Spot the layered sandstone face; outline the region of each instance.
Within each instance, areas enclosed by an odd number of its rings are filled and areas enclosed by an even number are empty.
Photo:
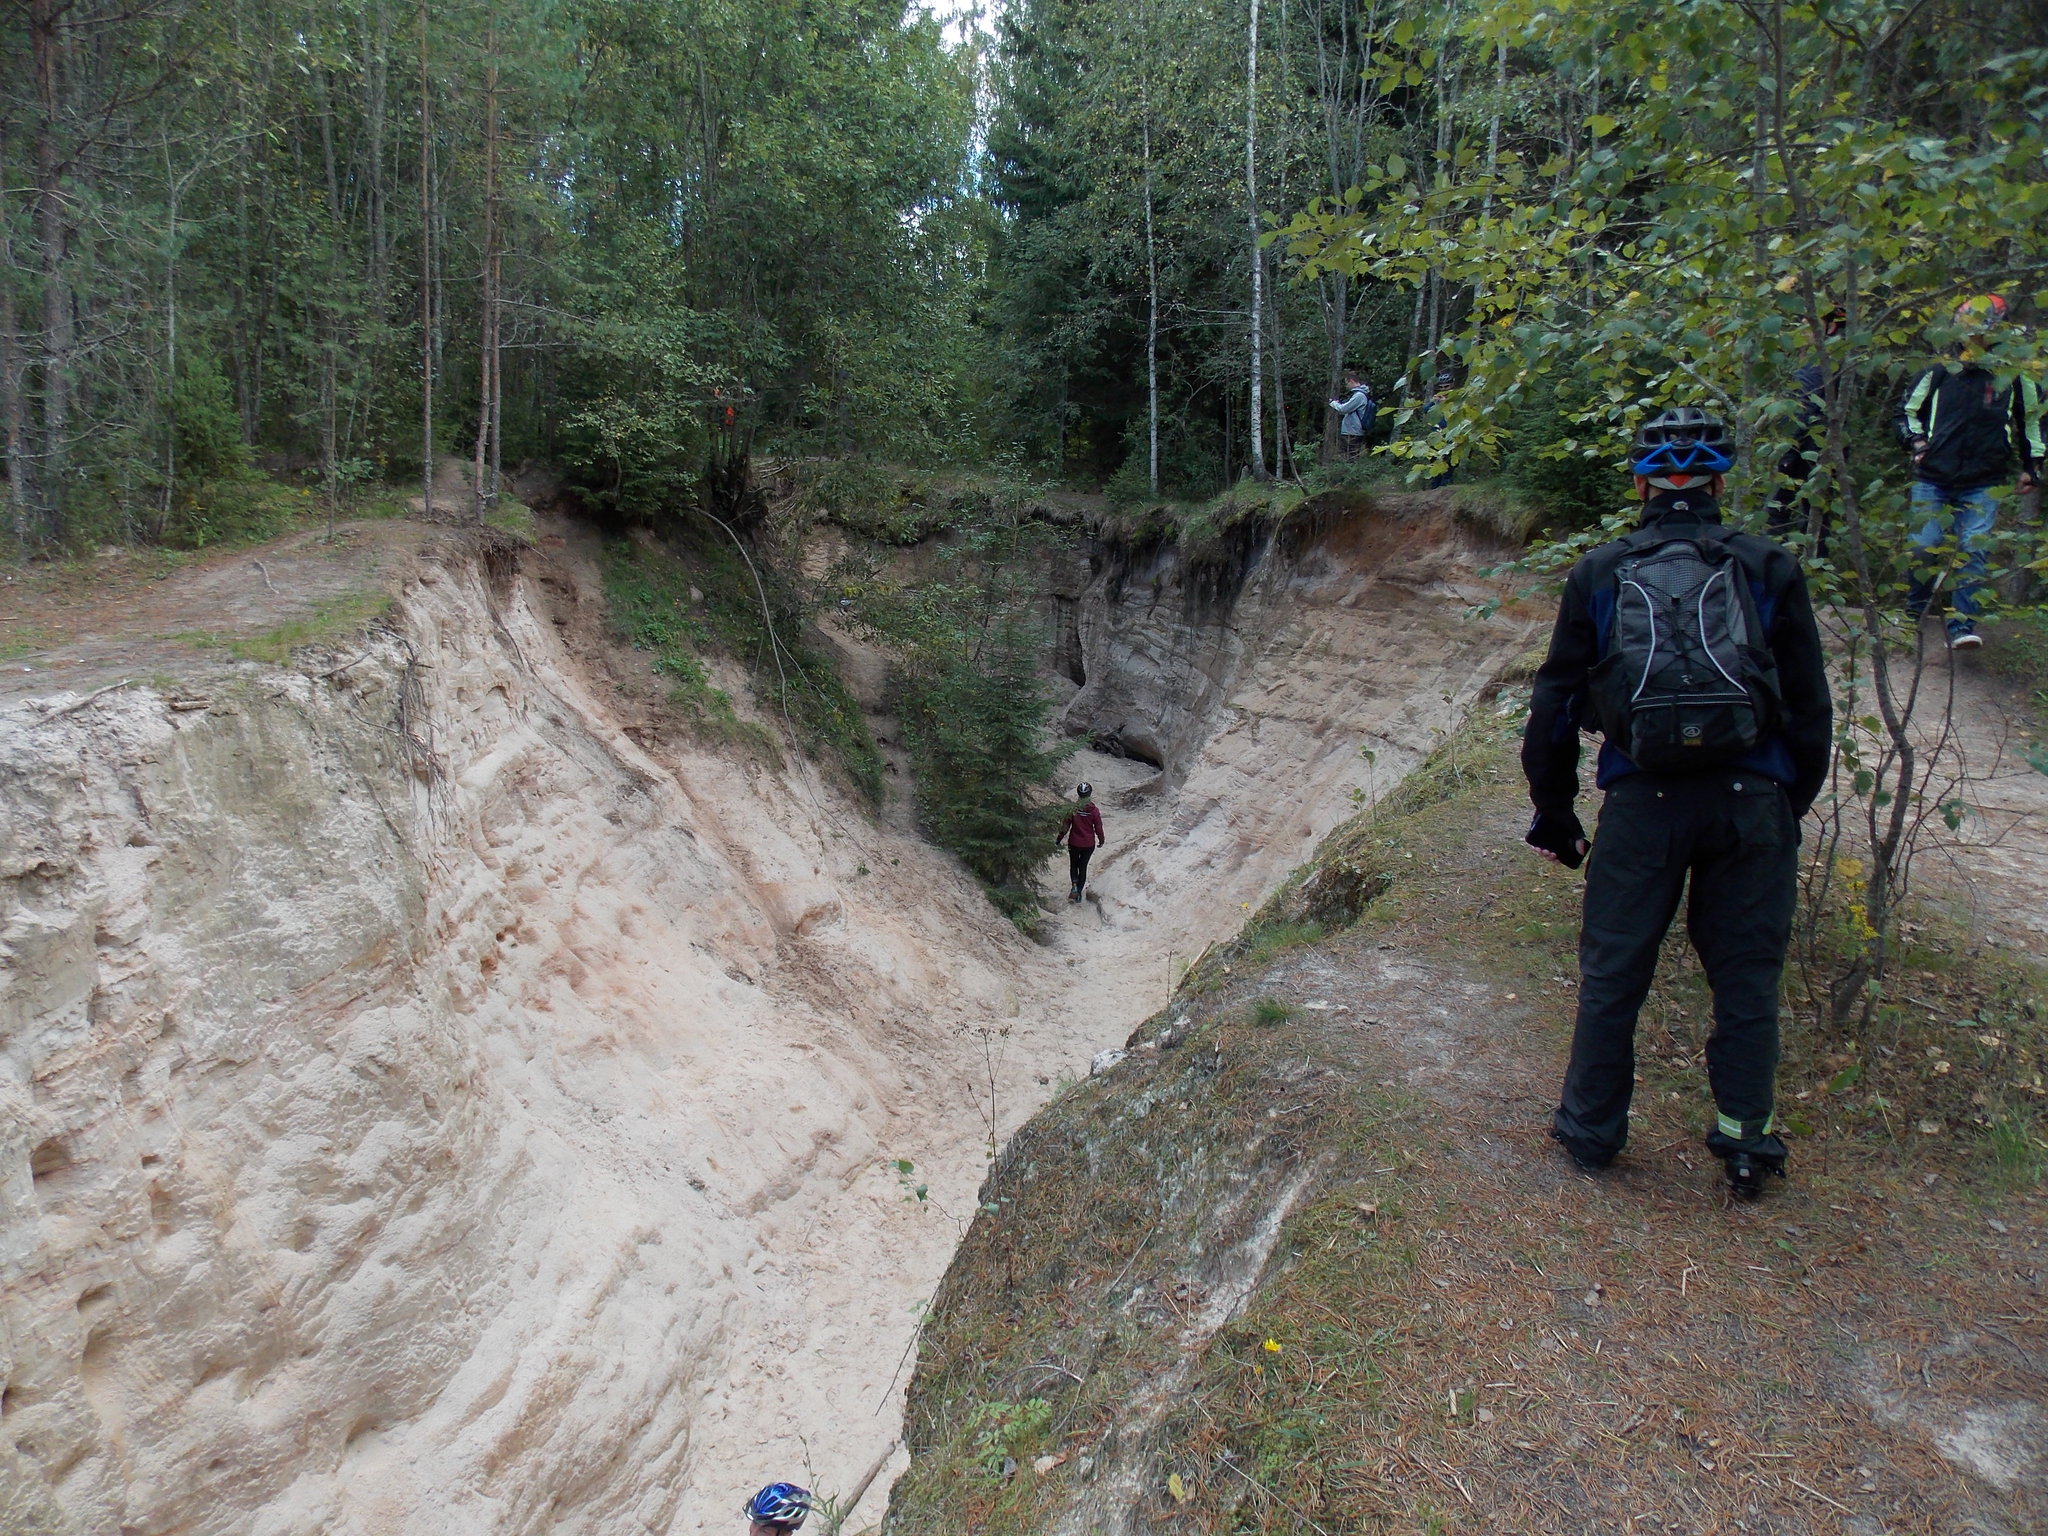
[[[1047,945],[1026,943],[899,813],[875,822],[814,771],[774,773],[642,730],[649,695],[621,695],[587,643],[598,601],[570,553],[528,556],[523,574],[454,552],[424,562],[372,639],[292,668],[206,664],[95,697],[14,692],[0,714],[0,1531],[681,1533],[726,1529],[743,1494],[774,1475],[844,1493],[894,1437],[917,1318],[972,1211],[989,1147],[1165,1000],[1175,958],[1228,931],[1353,803],[1415,762],[1523,635],[1515,624],[1471,622],[1460,550],[1441,531],[1373,547],[1343,532],[1258,568],[1234,605],[1183,607],[1165,567],[1155,588],[1079,581],[1074,632],[1090,676],[1068,721],[1096,736],[1118,723],[1170,743],[1169,771],[1093,755],[1082,767],[1109,791],[1111,846],[1096,862],[1099,904],[1057,913]],[[908,1198],[894,1161],[911,1160],[928,1199]]]

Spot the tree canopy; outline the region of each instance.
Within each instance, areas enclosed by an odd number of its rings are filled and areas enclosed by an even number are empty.
[[[935,20],[885,0],[808,0],[801,6],[680,0],[345,0],[315,7],[289,0],[32,0],[0,21],[0,411],[14,539],[30,549],[109,538],[198,540],[208,536],[206,491],[234,467],[220,435],[329,487],[418,465],[427,436],[494,475],[510,455],[563,463],[598,497],[624,506],[686,491],[710,459],[772,434],[844,450],[934,451],[956,429],[970,377],[968,311],[981,207],[970,190],[975,50],[945,47]]]

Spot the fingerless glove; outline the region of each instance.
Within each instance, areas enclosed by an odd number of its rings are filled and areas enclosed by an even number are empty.
[[[1588,838],[1576,813],[1568,810],[1561,813],[1537,812],[1525,834],[1525,841],[1532,847],[1552,853],[1568,868],[1576,869],[1583,863],[1584,855],[1579,845]]]

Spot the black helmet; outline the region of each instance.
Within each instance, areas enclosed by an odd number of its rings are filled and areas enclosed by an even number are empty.
[[[1077,796],[1084,800],[1090,798],[1093,792],[1092,784],[1084,781],[1077,786]]]
[[[1658,482],[1681,476],[1680,485],[1693,478],[1725,473],[1735,462],[1723,423],[1701,408],[1688,406],[1670,409],[1642,424],[1636,432],[1630,452],[1632,472]]]

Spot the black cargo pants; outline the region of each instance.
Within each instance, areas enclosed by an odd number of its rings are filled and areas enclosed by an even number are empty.
[[[1588,866],[1580,947],[1581,987],[1570,1064],[1554,1125],[1571,1150],[1597,1161],[1610,1158],[1625,1145],[1633,1086],[1637,1016],[1653,978],[1658,951],[1689,879],[1688,931],[1713,993],[1714,1025],[1705,1054],[1719,1117],[1708,1144],[1719,1154],[1742,1150],[1782,1158],[1783,1146],[1773,1133],[1774,1081],[1779,1057],[1778,991],[1795,903],[1799,830],[1782,785],[1736,770],[1691,777],[1630,775],[1608,790]]]

